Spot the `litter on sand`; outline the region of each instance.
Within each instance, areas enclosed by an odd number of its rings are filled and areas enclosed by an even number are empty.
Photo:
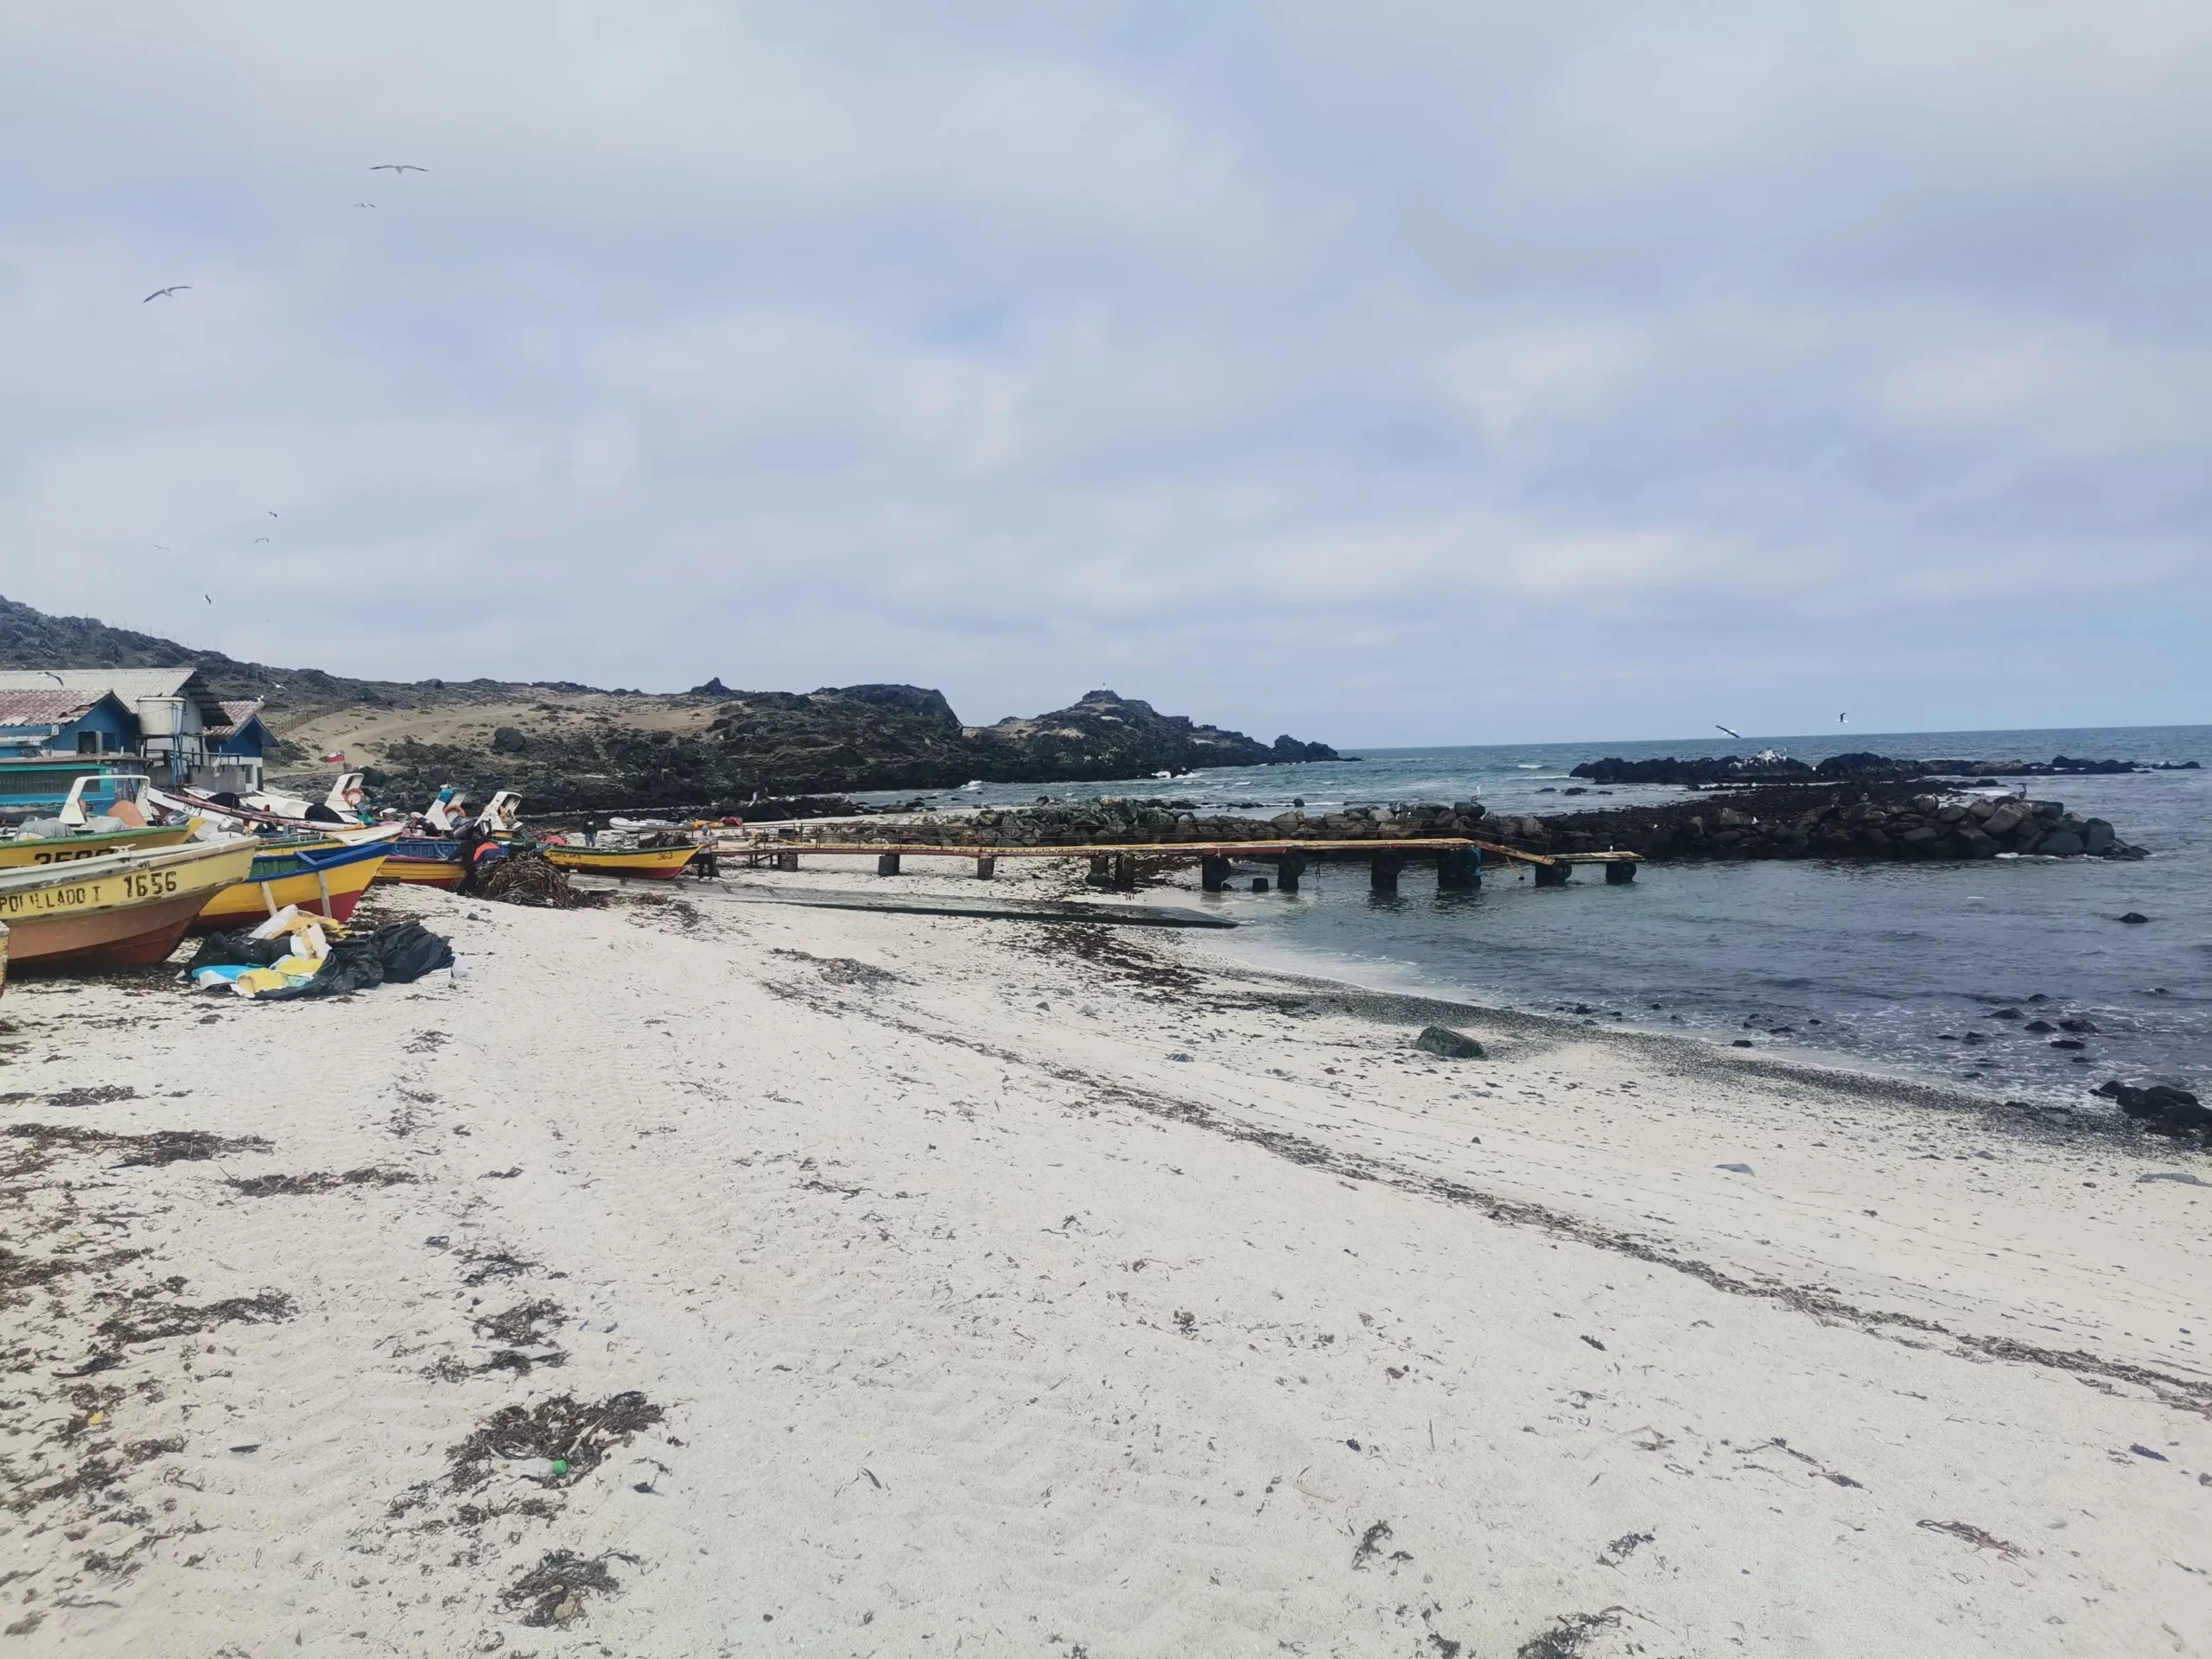
[[[258,1000],[283,1000],[342,995],[371,988],[385,982],[410,983],[435,970],[456,969],[449,942],[413,921],[391,924],[367,934],[355,934],[288,906],[251,931],[213,935],[206,939],[185,971],[196,988],[228,991]]]

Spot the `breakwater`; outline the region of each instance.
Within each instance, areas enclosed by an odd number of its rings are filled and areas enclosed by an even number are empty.
[[[1461,836],[1549,855],[1624,850],[1653,860],[1818,858],[1899,861],[1992,857],[2003,853],[2126,858],[2142,855],[2104,819],[2072,814],[2060,802],[1951,797],[1890,786],[1844,789],[1808,785],[1777,785],[1682,802],[1540,816],[1491,813],[1479,801],[1405,804],[1313,813],[1297,808],[1270,817],[1198,811],[1192,802],[1158,798],[1113,798],[1008,807],[821,826],[817,839],[956,847],[1085,845],[1128,843],[1388,840]]]

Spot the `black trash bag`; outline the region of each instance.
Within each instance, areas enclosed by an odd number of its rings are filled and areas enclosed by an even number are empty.
[[[391,924],[372,933],[334,942],[323,965],[304,984],[264,992],[260,1000],[287,1000],[346,995],[374,988],[385,982],[410,983],[438,969],[450,966],[454,959],[448,942],[414,922]]]
[[[212,934],[204,938],[185,970],[187,975],[206,967],[269,965],[291,953],[295,944],[289,935],[269,940],[252,940],[247,929],[236,931]]]
[[[386,980],[397,983],[410,983],[431,972],[451,967],[455,958],[448,941],[414,921],[385,925],[372,936]]]

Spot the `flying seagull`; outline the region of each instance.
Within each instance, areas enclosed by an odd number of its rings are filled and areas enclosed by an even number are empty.
[[[377,203],[365,201],[357,201],[353,206],[357,208],[376,208]]]
[[[1741,734],[1723,725],[1716,724],[1716,728],[1732,738],[1741,740]]]
[[[212,607],[212,596],[203,594],[203,598],[208,605]]]
[[[421,171],[427,172],[428,168],[410,164],[378,164],[372,167],[369,170],[391,170],[397,175],[403,175],[408,171]]]
[[[273,518],[280,516],[273,510],[265,510],[268,515]]]
[[[149,302],[152,299],[164,296],[189,289],[193,285],[172,285],[155,291],[145,297],[142,303]]]
[[[257,544],[265,543],[269,542],[270,538],[266,537],[254,538]]]

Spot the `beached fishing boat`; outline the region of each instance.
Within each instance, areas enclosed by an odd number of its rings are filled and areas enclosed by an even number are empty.
[[[259,794],[245,798],[183,788],[150,790],[152,802],[172,814],[195,815],[245,830],[265,829],[316,834],[364,827],[360,773],[348,773],[340,778],[321,804],[300,798]]]
[[[550,842],[538,849],[550,861],[567,871],[624,877],[668,880],[677,879],[702,849],[696,844],[661,847],[584,846]]]
[[[0,870],[50,866],[125,851],[174,847],[188,841],[201,824],[196,817],[179,825],[129,828],[106,832],[85,831],[40,836],[21,836],[0,841]]]
[[[403,836],[391,843],[390,854],[380,872],[380,879],[413,885],[425,885],[448,889],[459,887],[464,873],[459,839]]]
[[[104,968],[156,963],[169,953],[213,895],[248,875],[257,850],[251,840],[242,837],[164,849],[114,853],[66,864],[0,871],[0,922],[10,927],[12,968],[18,972],[64,968]]]
[[[159,825],[149,823],[149,783],[143,774],[107,772],[77,775],[53,814],[26,817],[14,833],[0,839],[0,869],[45,866],[130,850],[175,846],[192,837],[202,822],[195,817],[176,824]]]
[[[190,924],[190,932],[220,931],[257,924],[288,906],[341,923],[350,918],[364,892],[378,875],[399,833],[397,825],[385,832],[345,841],[334,838],[259,847],[245,878],[216,893]]]

